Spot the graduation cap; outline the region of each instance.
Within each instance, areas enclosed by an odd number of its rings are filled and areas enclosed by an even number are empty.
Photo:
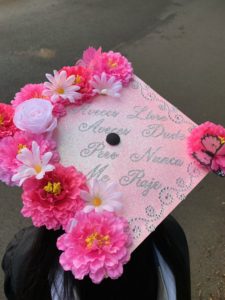
[[[116,279],[123,273],[123,266],[130,258],[131,253],[173,210],[211,170],[221,176],[225,175],[225,129],[221,126],[207,122],[199,127],[184,114],[157,93],[133,73],[131,63],[118,52],[104,52],[100,49],[89,48],[84,53],[82,58],[74,66],[64,67],[52,75],[46,74],[48,81],[42,84],[30,84],[21,89],[12,102],[12,106],[1,105],[0,121],[4,129],[1,134],[0,149],[0,179],[10,185],[22,185],[23,215],[32,218],[33,224],[38,227],[43,226],[55,230],[61,227],[66,231],[57,241],[58,248],[63,251],[60,257],[60,263],[65,270],[71,270],[77,279],[83,279],[86,274],[90,276],[93,282],[98,283],[105,277]],[[10,162],[6,157],[6,145],[10,152]]]

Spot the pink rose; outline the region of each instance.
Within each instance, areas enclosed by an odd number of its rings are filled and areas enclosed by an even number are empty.
[[[17,128],[21,130],[36,134],[40,134],[46,132],[51,132],[56,128],[57,124],[57,120],[54,116],[52,112],[53,112],[53,105],[49,101],[38,98],[34,98],[24,102],[17,106],[15,112],[13,121]]]

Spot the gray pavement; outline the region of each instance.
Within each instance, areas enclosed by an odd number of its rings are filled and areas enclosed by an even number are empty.
[[[45,73],[71,63],[81,56],[82,50],[90,45],[101,46],[106,50],[115,49],[125,53],[133,63],[136,73],[167,99],[198,123],[209,120],[225,125],[225,2],[221,0],[138,0],[85,0],[81,1],[69,0],[0,0],[0,101],[9,102],[17,90],[26,83],[43,81]],[[225,187],[224,180],[210,174],[187,198],[173,213],[183,226],[189,242],[191,258],[193,300],[225,300]],[[8,188],[1,183],[0,188],[0,217],[2,225],[0,229],[0,257],[2,257],[6,245],[16,231],[30,223],[21,217],[19,212],[21,208],[20,192],[18,188]],[[1,292],[0,299],[5,299]]]

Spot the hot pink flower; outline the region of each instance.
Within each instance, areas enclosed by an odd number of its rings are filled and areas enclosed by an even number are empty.
[[[110,76],[114,76],[117,80],[119,80],[125,85],[127,85],[131,79],[133,75],[133,69],[131,64],[127,59],[127,58],[123,56],[118,52],[108,51],[110,52],[103,52],[102,55],[102,64],[103,70],[106,74]]]
[[[193,130],[188,138],[188,151],[195,159],[199,164],[204,166],[215,173],[220,176],[225,177],[225,128],[219,125],[209,122],[205,122]]]
[[[16,157],[24,147],[31,149],[32,141],[36,141],[40,147],[41,155],[47,152],[53,152],[53,156],[51,160],[52,163],[55,163],[59,161],[59,154],[55,151],[56,147],[56,142],[49,137],[47,137],[44,135],[36,135],[24,132],[19,131],[12,137],[6,137],[0,140],[0,179],[4,182],[9,185],[15,185],[15,183],[11,181],[12,176],[15,174],[18,168],[22,164],[16,158]]]
[[[100,48],[96,50],[95,48],[91,47],[90,47],[84,51],[82,59],[77,62],[76,65],[82,66],[87,68],[94,74],[98,74],[102,73],[103,69],[102,68],[102,49]]]
[[[64,70],[67,74],[67,77],[74,75],[75,77],[74,85],[78,86],[80,87],[79,92],[81,94],[81,98],[76,100],[75,104],[82,104],[85,100],[89,99],[94,95],[92,85],[91,87],[90,81],[92,77],[91,76],[91,71],[88,69],[82,66],[64,66],[60,71],[60,72]]]
[[[13,106],[2,103],[0,103],[0,138],[13,135],[18,129],[15,126],[13,122],[14,112]]]
[[[200,125],[193,129],[189,137],[188,138],[188,145],[189,153],[191,154],[194,152],[201,150],[203,146],[201,140],[204,137],[202,136],[208,135],[219,136],[225,139],[225,128],[220,125],[217,125],[211,122],[208,121]]]
[[[34,226],[39,227],[44,225],[49,229],[58,230],[62,225],[64,229],[69,221],[75,214],[75,213],[83,208],[84,203],[80,196],[80,189],[87,189],[86,184],[86,179],[84,175],[76,170],[74,167],[65,167],[57,163],[54,170],[46,173],[43,179],[38,180],[34,177],[26,180],[23,185],[23,195],[22,193],[23,204],[22,213],[24,217],[31,217]]]
[[[82,279],[88,274],[94,283],[99,283],[106,277],[116,279],[122,275],[123,271],[123,265],[129,261],[130,255],[129,248],[131,244],[131,237],[128,230],[128,222],[122,217],[116,216],[114,213],[106,211],[99,213],[93,211],[88,213],[79,212],[76,217],[73,228],[58,239],[57,246],[60,250],[64,251],[60,257],[60,263],[64,270],[71,270],[76,279]]]
[[[43,96],[44,84],[42,83],[38,84],[27,84],[22,88],[21,88],[20,92],[16,93],[14,100],[11,101],[12,106],[15,107],[16,107],[21,103],[27,100],[34,98],[40,98],[47,99],[45,98],[47,97]]]

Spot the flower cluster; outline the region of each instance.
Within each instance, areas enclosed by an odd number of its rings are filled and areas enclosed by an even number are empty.
[[[88,182],[85,176],[73,166],[66,167],[60,164],[60,159],[53,133],[57,126],[59,118],[65,116],[67,105],[79,105],[92,99],[97,95],[105,95],[118,98],[123,87],[131,81],[133,74],[132,66],[128,60],[119,53],[111,51],[105,53],[100,49],[88,48],[83,54],[82,59],[72,66],[65,66],[52,74],[46,74],[47,81],[36,84],[26,84],[15,96],[10,105],[0,103],[0,180],[9,185],[15,185],[22,186],[23,216],[31,218],[35,227],[45,226],[49,230],[65,229],[65,234],[59,238],[57,245],[63,252],[60,258],[61,265],[66,270],[71,270],[76,278],[80,279],[89,274],[94,283],[99,283],[104,277],[118,278],[122,273],[124,264],[129,260],[131,240],[127,221],[116,213],[122,208],[122,195],[116,183],[102,183],[95,179]]]
[[[188,139],[188,146],[189,152],[195,159],[198,163],[222,177],[225,177],[225,128],[220,125],[217,125],[213,123],[208,121],[195,128],[192,132]]]

